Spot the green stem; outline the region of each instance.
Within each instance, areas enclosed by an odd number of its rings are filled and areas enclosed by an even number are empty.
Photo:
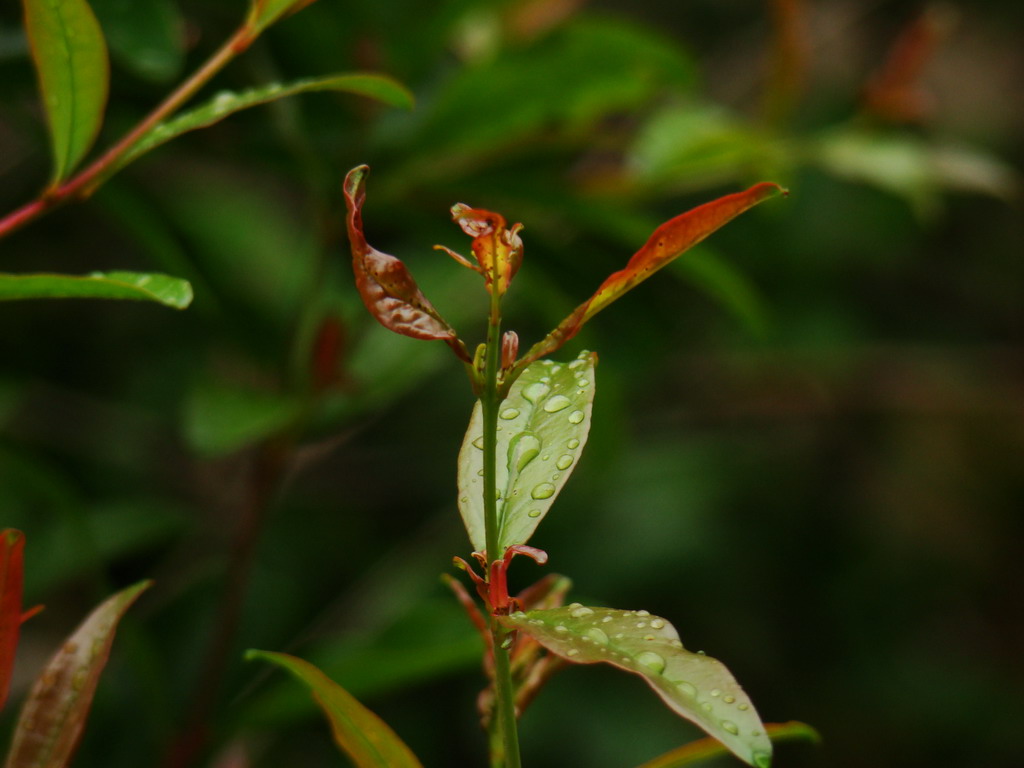
[[[497,488],[496,475],[498,410],[501,402],[497,382],[501,356],[501,331],[500,298],[496,290],[492,292],[484,375],[484,387],[481,397],[483,424],[483,468],[485,537],[487,560],[491,562],[502,559],[503,554],[499,549],[499,536],[497,510]],[[495,698],[491,729],[496,728],[499,735],[498,744],[492,743],[492,765],[507,768],[521,768],[513,687],[508,650],[502,647],[506,632],[493,617],[490,624],[493,642]],[[499,743],[503,748],[503,760],[495,760],[494,749]]]
[[[145,118],[100,157],[79,173],[59,186],[48,190],[40,197],[0,219],[0,239],[46,213],[74,200],[84,199],[91,195],[97,187],[118,169],[118,163],[125,154],[155,126],[174,113],[227,64],[251,45],[257,33],[246,23],[190,77],[173,92]]]

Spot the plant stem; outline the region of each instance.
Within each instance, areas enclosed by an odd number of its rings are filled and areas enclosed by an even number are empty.
[[[95,161],[79,173],[58,186],[47,190],[37,199],[12,212],[0,220],[0,238],[4,237],[46,213],[74,200],[86,199],[110,175],[117,170],[117,164],[132,147],[155,126],[174,113],[228,63],[250,46],[257,34],[246,22],[195,72],[145,118]]]
[[[485,535],[487,560],[491,562],[502,559],[503,553],[499,551],[499,536],[497,510],[497,490],[496,475],[498,411],[500,404],[497,381],[501,357],[501,328],[500,301],[495,282],[491,297],[484,375],[484,390],[481,396],[483,423],[483,471]],[[520,768],[520,759],[513,685],[511,676],[509,651],[501,646],[507,633],[493,616],[490,622],[493,643],[495,699],[491,730],[497,729],[500,739],[492,741],[492,765],[507,768]],[[494,750],[499,744],[503,749],[502,759],[495,760]]]

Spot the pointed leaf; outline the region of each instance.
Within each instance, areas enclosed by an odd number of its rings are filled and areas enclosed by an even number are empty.
[[[588,436],[595,388],[596,354],[585,352],[568,365],[541,360],[527,368],[514,384],[499,410],[499,427],[497,447],[497,465],[499,553],[510,546],[526,543],[554,501],[577,463]],[[459,505],[461,515],[474,548],[481,552],[485,547],[482,469],[483,423],[479,401],[475,407],[459,456]]]
[[[115,594],[95,609],[55,654],[34,685],[20,715],[6,763],[4,768],[65,768],[79,743],[100,677],[108,658],[117,626],[126,611],[151,582],[144,581]]]
[[[679,768],[706,760],[728,752],[725,746],[710,737],[695,741],[673,750],[643,764],[638,768]],[[802,740],[816,743],[820,742],[820,736],[815,729],[804,723],[795,721],[784,723],[773,723],[765,724],[765,731],[773,743],[781,741]]]
[[[609,276],[589,299],[578,307],[567,317],[543,340],[534,345],[518,365],[523,366],[555,351],[575,335],[583,325],[601,310],[740,214],[761,202],[785,191],[776,184],[764,182],[756,185],[743,192],[728,195],[700,206],[676,217],[658,227],[643,247],[632,256],[625,268]]]
[[[463,359],[469,362],[470,358],[454,329],[445,321],[419,289],[414,279],[401,260],[370,247],[363,233],[361,213],[365,198],[365,180],[370,168],[364,165],[352,169],[345,178],[344,190],[348,211],[348,231],[357,288],[366,307],[381,324],[399,334],[424,340],[444,340]]]
[[[274,23],[287,14],[294,13],[315,2],[315,0],[251,0],[248,22],[256,34]]]
[[[23,0],[26,29],[44,103],[54,157],[53,185],[65,179],[91,147],[101,126],[108,93],[109,68],[103,32],[86,0]]]
[[[0,710],[4,706],[9,690],[22,618],[21,607],[23,580],[23,558],[24,536],[21,532],[13,529],[0,530]]]
[[[358,95],[375,99],[391,106],[412,109],[413,97],[405,87],[387,76],[369,73],[349,73],[300,80],[285,84],[276,83],[260,86],[237,92],[223,91],[204,104],[156,126],[137,142],[118,163],[118,168],[125,166],[144,154],[187,132],[211,126],[239,111],[299,94],[322,91],[333,91]]]
[[[705,655],[685,650],[674,627],[668,621],[643,611],[629,611],[587,607],[574,603],[563,608],[514,613],[502,620],[510,627],[527,634],[553,653],[573,663],[608,663],[641,676],[673,711],[696,724],[727,747],[742,760],[759,768],[767,768],[771,761],[771,743],[749,698],[722,663]]]
[[[349,756],[358,768],[420,768],[421,764],[409,748],[387,724],[314,666],[303,660],[286,654],[254,650],[249,650],[246,655],[247,660],[263,659],[287,670],[308,686],[314,698],[328,719],[336,742]]]
[[[191,285],[185,280],[161,274],[152,274],[121,271],[96,272],[83,276],[52,274],[35,274],[17,275],[0,273],[0,301],[48,298],[90,298],[151,301],[176,309],[183,309],[189,306],[193,297]]]
[[[503,295],[521,265],[523,256],[523,243],[518,233],[522,228],[521,224],[514,225],[511,229],[507,229],[504,217],[499,214],[482,209],[475,209],[458,202],[451,209],[452,219],[458,223],[465,233],[473,237],[472,250],[479,266],[479,271],[485,276],[488,292],[494,292],[496,283],[498,295]],[[441,247],[458,260],[466,261],[448,249]]]

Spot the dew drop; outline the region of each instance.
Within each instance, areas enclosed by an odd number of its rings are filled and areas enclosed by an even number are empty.
[[[731,721],[727,720],[723,720],[721,723],[722,728],[727,732],[735,735],[739,735],[739,729],[737,725]]]
[[[542,381],[537,381],[525,387],[522,392],[523,397],[530,402],[536,404],[538,400],[546,396],[551,389]]]
[[[659,618],[655,618],[650,622],[650,626],[655,629],[662,629],[665,625],[665,621]]]
[[[540,509],[531,509],[528,513],[528,517],[532,518],[536,518],[540,517],[542,513]]]
[[[515,637],[514,634],[509,634],[502,640],[501,644],[501,648],[506,650],[512,647],[515,641]]]
[[[569,449],[574,450],[579,447],[580,443],[581,442],[577,439],[574,438],[568,441],[567,446]]]
[[[746,711],[749,709],[749,705],[745,703],[740,703],[737,708],[741,711]]]
[[[664,658],[660,655],[651,651],[643,651],[635,657],[636,662],[654,672],[659,674],[665,669],[666,663]]]
[[[724,698],[723,696],[723,701],[728,704],[731,704],[735,702],[735,697],[731,696],[725,696]]]
[[[578,424],[582,422],[585,416],[584,411],[576,410],[569,414],[568,419],[570,423],[574,424]]]
[[[578,649],[574,648],[572,648],[567,651],[567,655],[571,657],[577,656],[580,653]]]
[[[594,612],[591,608],[577,604],[572,610],[570,614],[573,618],[582,618],[593,614]]]
[[[642,610],[635,611],[635,615],[641,617],[645,617],[650,616],[650,615],[649,611],[640,609]]]
[[[556,467],[561,470],[566,470],[572,465],[574,461],[574,457],[568,454],[564,454],[559,457],[555,464]]]
[[[483,477],[484,473],[484,471],[481,467],[481,469],[478,469],[476,473],[478,476]]]
[[[602,623],[610,623],[613,619],[611,616],[607,615],[601,619]]]
[[[711,712],[712,710],[712,704],[709,702],[703,702],[701,705],[702,709],[707,712]]]
[[[587,629],[584,635],[596,643],[603,645],[608,645],[610,641],[606,633],[602,629],[595,627]]]
[[[501,419],[509,420],[514,419],[520,415],[519,409],[513,408],[506,408],[499,414]]]
[[[642,629],[648,626],[648,623],[644,621],[636,622],[636,626],[638,629]]]
[[[543,410],[549,413],[555,413],[565,409],[571,404],[571,401],[566,397],[562,395],[555,395],[546,401],[543,407]]]
[[[583,378],[579,378],[577,381],[577,385],[582,388],[588,387],[590,383],[588,379]]]
[[[516,436],[509,447],[509,455],[510,463],[516,467],[517,471],[522,472],[525,467],[538,456],[540,452],[541,444],[537,437],[528,432],[523,432]]]
[[[553,496],[555,492],[555,486],[550,483],[541,483],[534,487],[531,492],[532,498],[540,500],[549,498]]]
[[[472,445],[477,448],[483,451],[484,445],[484,441],[482,436],[472,441]]]
[[[466,496],[464,496],[460,498],[460,502],[464,504],[468,503],[470,499]]]
[[[721,695],[721,693],[720,689],[715,688],[710,691],[710,695],[713,697],[717,697]]]
[[[568,632],[568,628],[564,626],[559,624],[554,627],[554,631],[560,633],[564,633]]]
[[[693,684],[686,681],[681,681],[676,683],[676,687],[683,693],[691,697],[696,697],[697,693],[697,689]]]

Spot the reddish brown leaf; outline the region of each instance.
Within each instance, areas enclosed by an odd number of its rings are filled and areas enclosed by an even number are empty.
[[[867,84],[864,91],[864,106],[867,111],[885,120],[898,123],[916,122],[928,116],[931,106],[931,97],[920,81],[941,41],[952,25],[951,11],[943,6],[928,7],[902,31],[893,44],[882,66]]]
[[[605,307],[737,216],[764,200],[786,191],[776,184],[764,182],[756,185],[742,192],[725,196],[695,208],[672,219],[657,228],[642,248],[634,254],[625,268],[609,276],[592,296],[569,315],[544,339],[533,346],[527,354],[517,365],[517,370],[521,370],[534,361],[554,352],[574,336],[584,324]]]
[[[14,663],[20,628],[23,619],[21,609],[23,578],[23,558],[24,536],[21,532],[14,529],[6,529],[0,532],[0,710],[7,699]]]
[[[369,171],[368,166],[362,165],[351,170],[345,178],[344,190],[348,211],[347,223],[357,289],[367,309],[382,325],[399,334],[419,339],[445,341],[461,359],[470,362],[468,353],[452,327],[440,315],[420,290],[404,264],[398,259],[375,249],[368,244],[363,232],[361,213],[365,198],[365,180]]]
[[[79,742],[101,674],[108,658],[118,622],[137,597],[149,586],[151,582],[141,582],[116,594],[97,607],[59,649],[35,683],[21,712],[10,749],[5,768],[64,768],[70,760]]]

